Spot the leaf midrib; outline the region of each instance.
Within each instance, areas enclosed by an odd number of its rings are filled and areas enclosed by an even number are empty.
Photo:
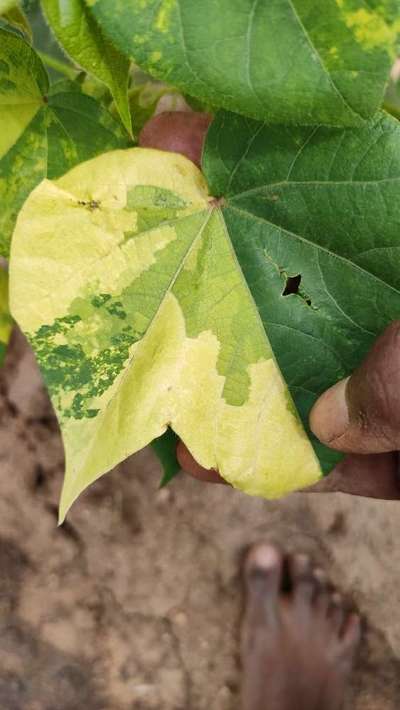
[[[229,203],[224,207],[222,208],[222,212],[230,209],[245,215],[245,216],[272,227],[279,230],[283,233],[304,243],[311,247],[327,254],[331,257],[335,258],[349,266],[355,270],[357,270],[393,291],[396,295],[400,295],[400,291],[390,284],[384,281],[379,277],[347,258],[335,252],[333,252],[326,247],[316,243],[299,234],[257,215],[256,215],[249,210],[238,207],[234,204]]]
[[[254,187],[239,193],[234,194],[229,197],[230,201],[238,200],[249,195],[265,192],[271,188],[290,187],[294,185],[301,186],[328,186],[326,187],[344,185],[372,185],[384,183],[399,182],[400,184],[400,176],[391,178],[382,178],[374,180],[350,180],[352,179],[332,181],[334,180],[283,180]]]

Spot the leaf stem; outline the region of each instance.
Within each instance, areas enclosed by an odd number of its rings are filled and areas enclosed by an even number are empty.
[[[72,67],[71,67],[47,53],[42,51],[37,51],[37,53],[44,64],[48,67],[64,75],[70,79],[74,80],[79,72]]]

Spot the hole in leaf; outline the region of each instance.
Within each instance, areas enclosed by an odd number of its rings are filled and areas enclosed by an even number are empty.
[[[299,294],[299,288],[301,281],[301,276],[300,274],[296,276],[288,276],[286,279],[286,283],[285,288],[282,294],[284,296],[292,294]]]
[[[300,287],[302,276],[299,274],[295,276],[289,276],[285,275],[286,279],[286,284],[281,296],[285,296],[293,294],[300,296],[305,302],[309,306],[311,306],[311,300],[303,291]]]

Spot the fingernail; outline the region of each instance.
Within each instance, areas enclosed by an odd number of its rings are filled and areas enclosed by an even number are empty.
[[[313,432],[322,442],[329,444],[343,435],[349,425],[349,415],[346,397],[346,389],[349,378],[342,380],[325,392],[318,400],[311,411],[310,418],[310,425]]]

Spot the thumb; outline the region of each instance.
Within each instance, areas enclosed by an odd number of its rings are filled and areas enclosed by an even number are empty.
[[[313,407],[310,416],[311,429],[320,440],[332,448],[346,452],[368,454],[400,450],[400,320],[390,325],[378,339],[361,365],[349,378],[341,381],[325,392]]]

